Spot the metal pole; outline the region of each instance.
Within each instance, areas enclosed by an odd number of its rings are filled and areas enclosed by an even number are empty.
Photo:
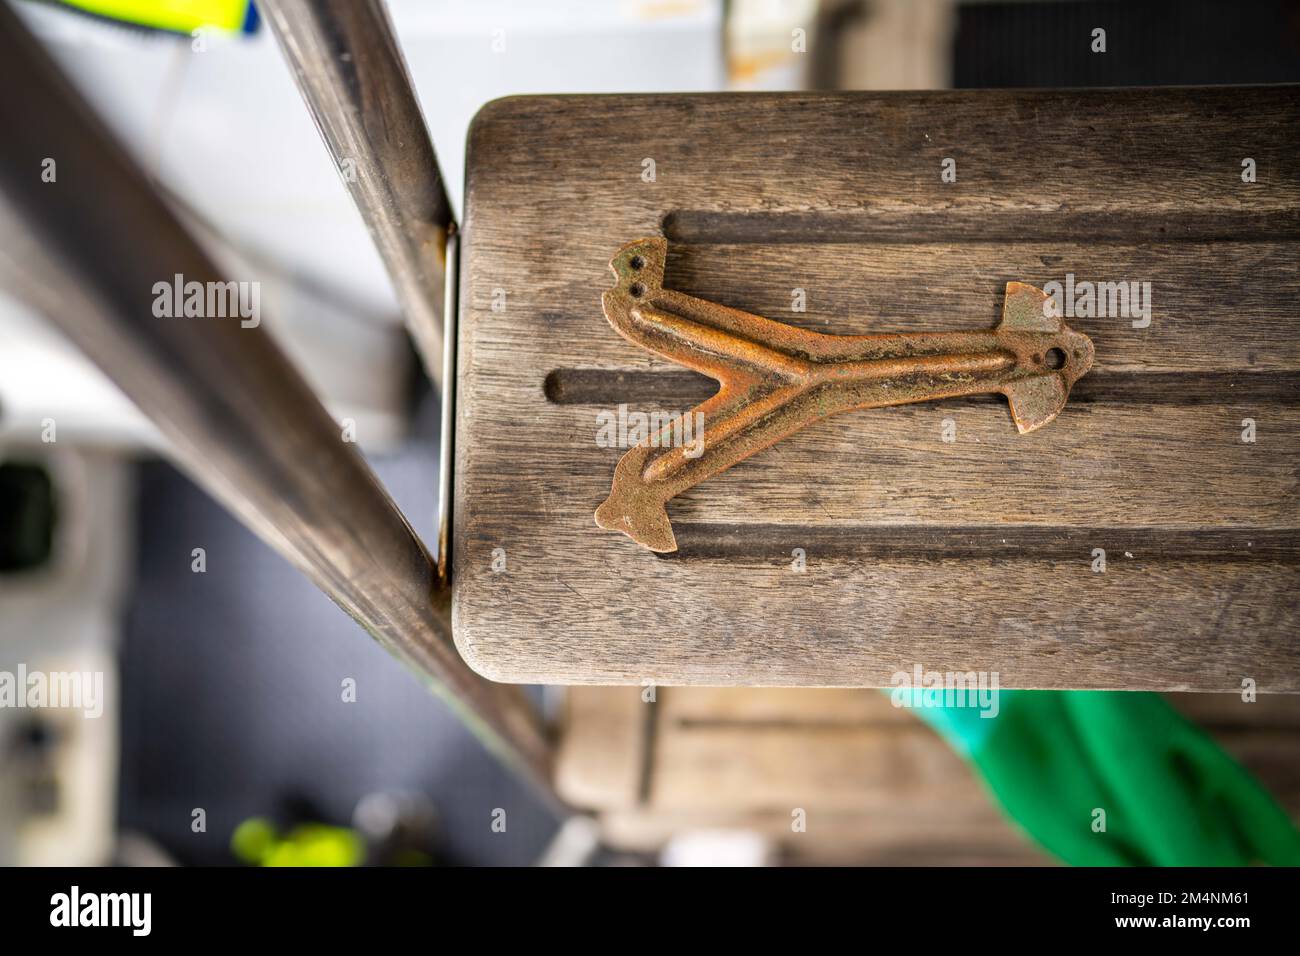
[[[157,317],[154,310],[158,283],[221,281],[218,270],[7,4],[0,2],[0,188],[31,233],[6,242],[1,258],[14,258],[24,245],[60,277],[62,288],[45,293],[50,317],[158,424],[193,477],[266,541],[298,567],[389,651],[423,676],[495,754],[530,777],[550,797],[550,748],[536,712],[518,688],[488,682],[471,671],[454,648],[449,618],[449,595],[428,553],[377,479],[261,325],[243,328],[239,318]]]
[[[365,221],[389,273],[408,326],[434,383],[442,384],[443,291],[446,272],[446,240],[454,222],[431,141],[403,59],[382,0],[259,0],[258,5],[278,42],[332,158]]]

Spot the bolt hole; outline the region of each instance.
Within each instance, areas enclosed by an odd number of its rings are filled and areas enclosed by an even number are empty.
[[[1066,363],[1066,355],[1064,351],[1059,348],[1051,348],[1045,354],[1045,361],[1049,368],[1056,370],[1063,368]]]
[[[629,264],[632,269],[638,271],[644,267],[645,261],[642,256],[636,255],[631,258]]]
[[[645,292],[645,288],[641,283],[637,282],[632,284],[629,288],[630,295],[635,298],[640,298]]]

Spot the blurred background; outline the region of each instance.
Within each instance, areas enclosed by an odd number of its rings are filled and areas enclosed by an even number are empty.
[[[492,759],[449,712],[321,593],[174,469],[154,426],[44,318],[0,288],[0,669],[103,671],[107,676],[104,717],[0,708],[0,864],[359,862],[530,864],[540,861],[667,862],[1047,862],[1051,859],[1004,819],[966,766],[924,725],[871,691],[663,691],[682,721],[704,708],[788,728],[813,719],[860,736],[865,770],[845,769],[841,749],[792,744],[747,761],[724,742],[691,754],[692,782],[661,781],[665,812],[649,814],[637,789],[639,688],[591,691],[576,701],[556,687],[532,691],[563,737],[561,776],[571,798],[604,812],[602,846],[589,824],[562,824]],[[1162,85],[1300,82],[1300,6],[1293,2],[1223,3],[992,3],[945,0],[584,0],[389,0],[388,4],[459,219],[466,129],[480,105],[513,93]],[[218,258],[236,274],[255,267],[270,328],[337,419],[354,419],[362,451],[424,540],[436,538],[439,407],[405,330],[385,269],[254,4],[191,3],[211,24],[200,36],[159,14],[185,2],[14,2],[13,6]],[[1292,815],[1300,805],[1300,708],[1270,699],[1248,728],[1222,700],[1175,700],[1256,774]],[[812,784],[843,823],[828,847],[783,847],[792,805]],[[1111,42],[1105,58],[1059,39],[1105,22]],[[356,701],[340,700],[340,678],[355,679]]]

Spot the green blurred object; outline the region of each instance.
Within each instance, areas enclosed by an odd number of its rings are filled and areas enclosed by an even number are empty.
[[[1039,844],[1068,864],[1088,866],[1150,865],[1183,866],[1300,865],[1300,831],[1252,775],[1156,694],[1135,692],[1000,691],[996,716],[983,718],[972,694],[969,706],[947,706],[922,699],[923,690],[895,689],[894,701],[912,707],[977,768],[1007,813]]]
[[[281,838],[274,824],[263,818],[252,818],[240,824],[232,835],[231,848],[235,856],[243,862],[258,866],[345,867],[360,866],[365,857],[365,845],[361,837],[350,829],[313,823],[297,825]]]

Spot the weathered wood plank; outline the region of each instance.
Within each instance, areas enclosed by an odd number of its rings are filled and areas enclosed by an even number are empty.
[[[990,328],[997,322],[1007,281],[1023,281],[1043,287],[1052,282],[1092,283],[1094,298],[1098,282],[1150,283],[1149,291],[1141,285],[1125,316],[1071,315],[1070,326],[1091,336],[1097,349],[1095,371],[1206,371],[1259,372],[1300,370],[1300,336],[1295,335],[1295,302],[1300,293],[1296,243],[1272,241],[1155,241],[1148,243],[1090,243],[1068,236],[1030,242],[867,243],[858,245],[760,244],[670,245],[666,286],[804,328],[839,334]],[[576,308],[546,318],[555,333],[579,335],[591,322],[588,309]],[[650,366],[650,355],[620,340],[627,369]],[[793,311],[795,288],[804,291],[797,304],[807,311]],[[569,291],[580,300],[581,279]]]
[[[1245,675],[1271,690],[1300,690],[1296,557],[1300,549],[1300,395],[1300,168],[1300,88],[1198,90],[521,98],[491,104],[471,130],[459,341],[454,610],[458,645],[471,664],[496,679],[523,681],[877,685],[916,661],[938,669],[999,670],[1004,686],[1236,689]],[[596,411],[682,409],[710,393],[710,382],[632,348],[608,328],[598,306],[615,248],[652,233],[670,237],[669,286],[815,329],[849,332],[990,326],[1008,279],[1151,282],[1151,325],[1134,329],[1132,317],[1072,319],[1097,345],[1097,368],[1080,382],[1061,420],[1032,436],[1017,436],[1000,398],[860,412],[814,426],[671,503],[682,551],[662,561],[591,522],[622,450],[596,446]],[[1108,572],[1091,573],[1092,548],[1107,549]],[[942,158],[957,159],[957,182],[940,181]],[[1242,158],[1255,159],[1257,182],[1241,182]],[[805,290],[807,312],[790,312],[792,289]],[[808,571],[791,571],[792,549],[806,550]],[[1256,420],[1257,442],[1242,442],[1242,419]],[[956,423],[956,442],[940,441],[944,418]],[[493,570],[493,549],[504,549],[506,568]]]
[[[511,677],[525,660],[531,678],[546,683],[748,684],[766,686],[889,687],[893,674],[917,664],[939,671],[998,671],[1003,687],[1042,687],[1224,690],[1252,677],[1267,691],[1299,691],[1293,642],[1300,620],[1293,596],[1300,587],[1300,567],[1269,562],[1130,561],[1114,556],[1107,574],[1092,573],[1087,562],[939,558],[909,561],[834,558],[823,561],[811,553],[806,572],[792,572],[788,550],[768,558],[665,561],[643,552],[608,561],[600,576],[576,581],[545,540],[522,540],[508,553],[526,589],[508,575],[483,575],[471,607],[475,618],[468,642],[462,630],[460,649],[473,666],[493,677]]]
[[[1274,405],[1152,406],[1083,403],[1068,405],[1056,423],[1029,436],[1016,433],[1004,400],[984,402],[940,402],[852,412],[813,425],[678,497],[668,506],[674,521],[847,527],[1028,525],[1067,528],[1241,528],[1248,542],[1251,530],[1295,529],[1300,520],[1300,409]],[[624,448],[601,448],[597,406],[539,407],[531,420],[497,419],[476,423],[476,439],[501,448],[520,442],[518,460],[502,460],[493,472],[482,472],[474,491],[477,501],[501,503],[475,523],[476,531],[507,536],[530,517],[556,523],[574,535],[586,533],[589,515],[608,493],[610,477]],[[1255,442],[1242,442],[1244,418],[1255,421]],[[952,422],[952,442],[943,441],[946,421]],[[542,433],[548,441],[527,440],[527,432]],[[556,509],[555,495],[562,494],[568,506]],[[840,474],[826,480],[829,461]]]
[[[471,129],[467,183],[482,214],[491,207],[510,211],[514,220],[495,222],[497,236],[510,227],[538,234],[587,217],[587,234],[566,241],[598,244],[606,227],[636,220],[656,230],[666,215],[677,213],[676,236],[695,242],[699,233],[682,234],[682,211],[773,220],[786,227],[803,224],[808,213],[828,211],[843,217],[816,230],[853,240],[936,226],[971,237],[1012,238],[1017,216],[1052,215],[1055,233],[1147,238],[1297,234],[1299,175],[1294,163],[1294,128],[1300,119],[1300,101],[1293,87],[1200,89],[532,97],[501,99],[484,108]],[[556,248],[510,265],[512,274],[552,272]],[[1259,180],[1248,190],[1239,177],[1244,156],[1256,159]],[[939,172],[943,157],[957,159],[957,182],[942,183]],[[655,158],[655,182],[643,180],[643,158]],[[860,231],[846,231],[856,216]]]

